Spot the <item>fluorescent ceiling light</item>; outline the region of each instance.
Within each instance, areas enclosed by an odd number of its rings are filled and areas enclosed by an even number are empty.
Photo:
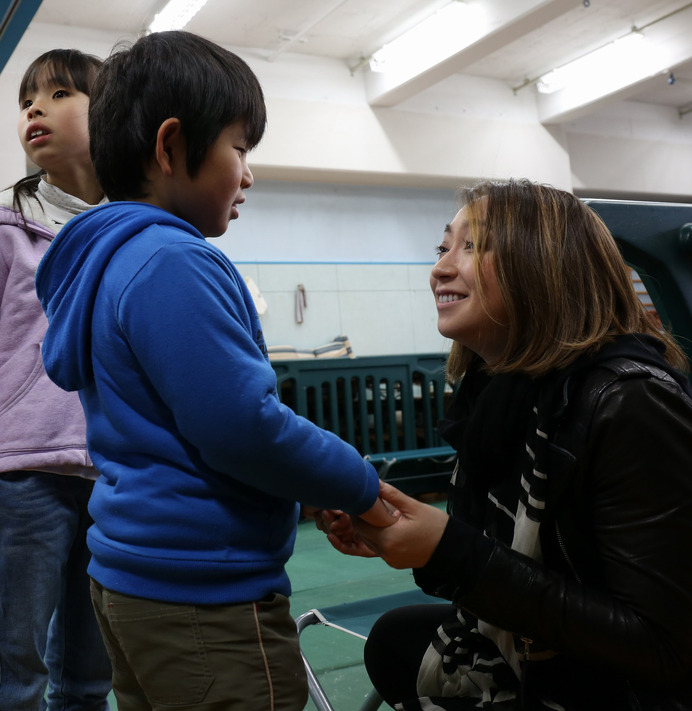
[[[170,0],[160,12],[156,14],[148,29],[152,32],[183,29],[208,0]]]
[[[383,72],[391,70],[410,74],[438,63],[455,53],[461,45],[459,33],[468,17],[469,6],[460,0],[453,1],[373,54],[369,65],[373,72]]]
[[[641,73],[647,74],[647,67],[652,61],[650,45],[642,34],[637,31],[632,33],[546,74],[539,79],[536,85],[540,93],[549,94],[574,85],[583,84],[584,82],[605,84]]]

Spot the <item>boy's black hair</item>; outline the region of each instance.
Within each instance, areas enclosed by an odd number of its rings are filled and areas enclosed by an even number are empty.
[[[180,120],[187,147],[186,165],[190,177],[194,178],[211,146],[225,127],[238,121],[244,122],[248,149],[255,147],[261,139],[266,125],[266,109],[260,84],[249,66],[235,54],[199,36],[184,31],[167,31],[144,36],[128,48],[119,50],[106,59],[92,91],[89,112],[90,150],[96,173],[103,190],[110,200],[125,200],[146,197],[146,166],[153,157],[158,129],[165,120],[172,117]]]
[[[90,97],[95,80],[103,61],[94,55],[86,54],[76,49],[54,49],[46,52],[35,59],[26,70],[21,81],[18,96],[20,110],[26,97],[36,91],[44,84],[73,89]],[[44,171],[40,169],[39,171],[23,178],[13,185],[13,208],[19,212],[26,228],[26,220],[23,209],[21,197],[35,194]]]

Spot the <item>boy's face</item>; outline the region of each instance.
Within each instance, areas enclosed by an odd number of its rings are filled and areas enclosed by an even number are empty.
[[[238,217],[238,206],[245,201],[244,191],[253,185],[254,180],[247,163],[247,148],[244,125],[239,121],[225,127],[210,148],[199,170],[193,179],[186,174],[180,176],[175,198],[175,204],[171,206],[171,211],[194,226],[206,237],[216,237],[225,233],[230,221]]]

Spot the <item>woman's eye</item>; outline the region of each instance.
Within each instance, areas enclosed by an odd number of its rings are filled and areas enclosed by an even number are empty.
[[[464,245],[464,249],[468,251],[473,251],[474,247],[474,243],[471,241],[465,240]]]
[[[447,247],[443,245],[439,245],[435,247],[435,252],[438,258],[449,251]]]

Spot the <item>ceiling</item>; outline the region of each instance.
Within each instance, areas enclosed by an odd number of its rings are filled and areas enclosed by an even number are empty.
[[[692,3],[679,0],[467,0],[485,7],[494,16],[493,30],[478,37],[448,61],[402,85],[370,88],[371,105],[393,106],[455,73],[502,81],[518,91],[534,91],[531,79],[624,35],[636,26],[664,52],[665,59],[655,76],[632,82],[612,93],[581,101],[577,110],[547,109],[547,123],[566,120],[593,110],[605,103],[624,98],[685,111],[692,106]],[[365,58],[408,27],[445,4],[449,0],[210,0],[186,28],[229,47],[253,49],[268,61],[280,62],[287,52],[341,60],[353,71],[369,72]],[[159,0],[42,0],[32,21],[133,34],[138,34],[163,3]],[[670,70],[676,82],[669,83]]]

